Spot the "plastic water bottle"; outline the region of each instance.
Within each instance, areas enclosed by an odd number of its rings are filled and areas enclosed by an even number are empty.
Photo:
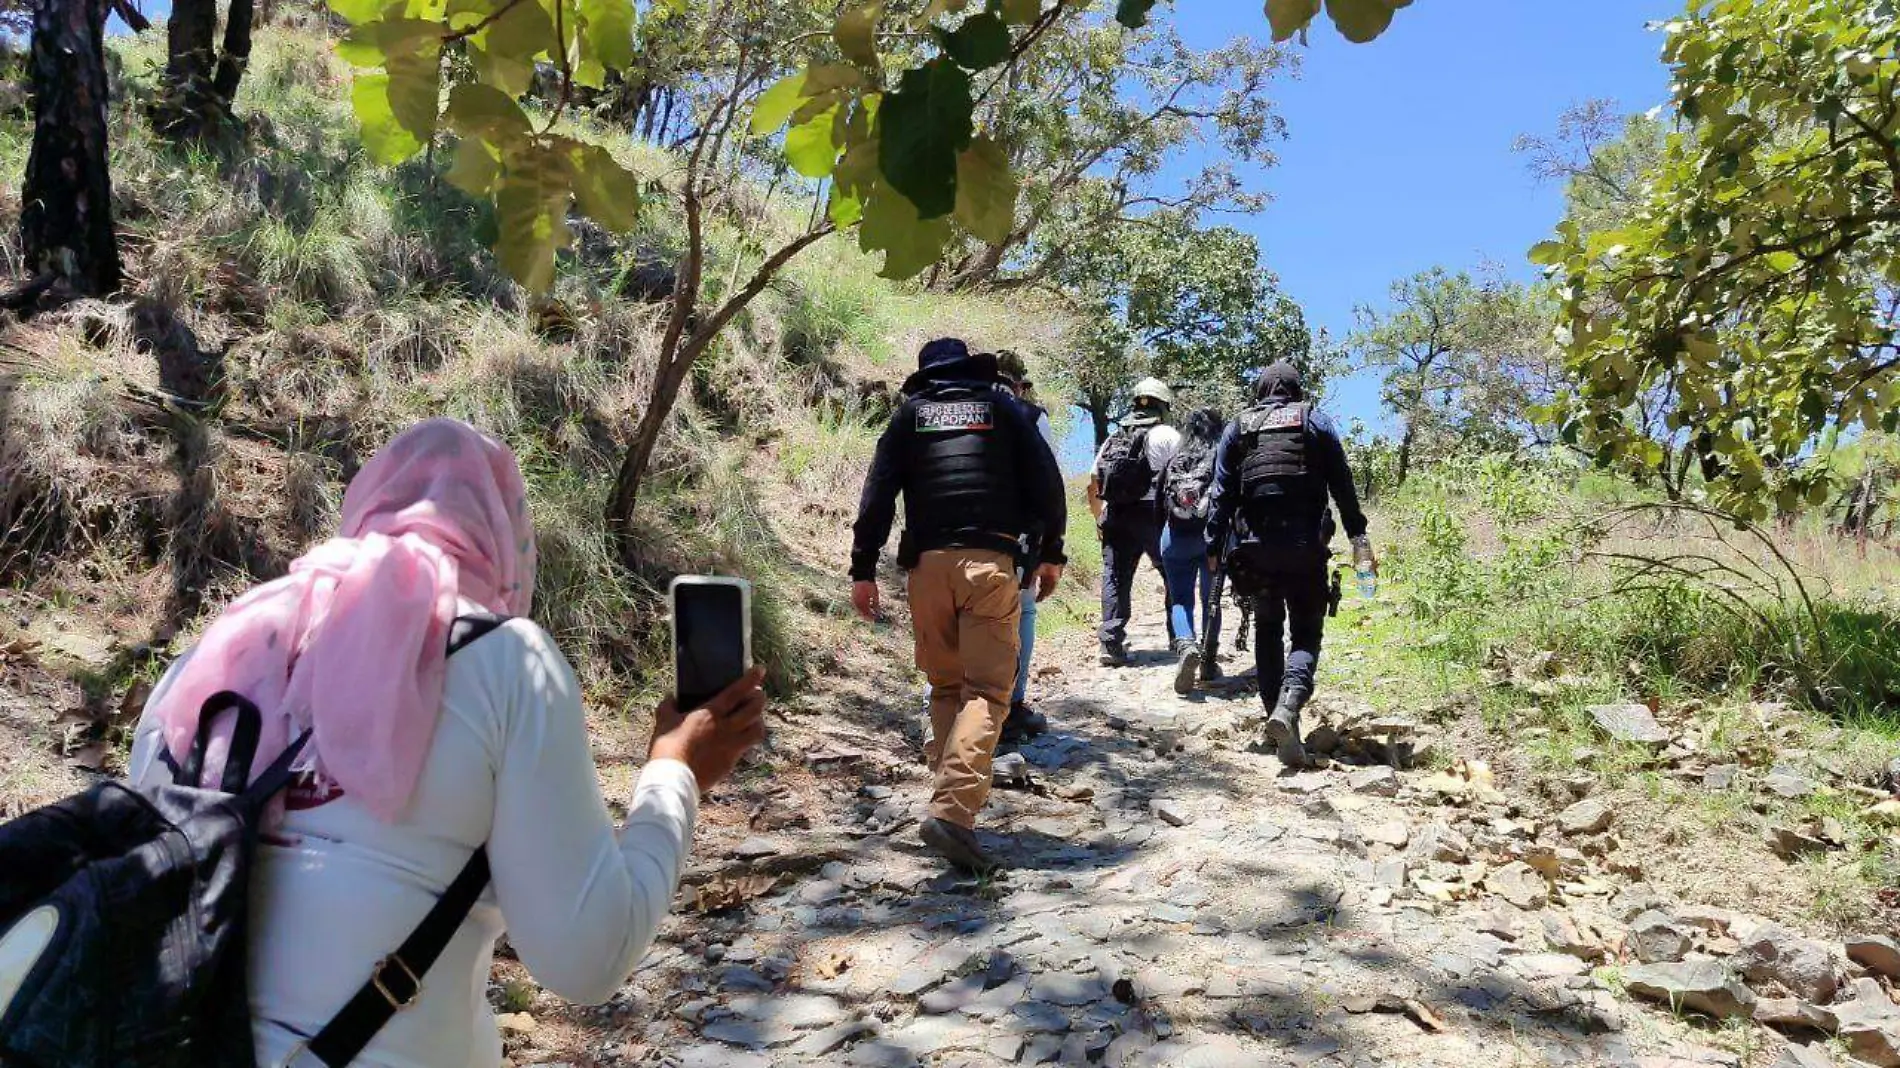
[[[1378,581],[1370,544],[1367,539],[1361,538],[1354,541],[1354,570],[1358,593],[1361,599],[1370,600],[1376,596]]]

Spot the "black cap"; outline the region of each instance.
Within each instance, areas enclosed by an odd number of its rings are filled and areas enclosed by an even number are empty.
[[[966,359],[971,355],[967,345],[963,340],[956,338],[939,338],[926,343],[920,351],[918,359],[918,368],[922,370]]]

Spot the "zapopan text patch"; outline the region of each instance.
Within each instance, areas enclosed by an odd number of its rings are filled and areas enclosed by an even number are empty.
[[[1303,405],[1287,405],[1275,409],[1267,415],[1262,425],[1263,429],[1276,430],[1303,426],[1305,410]]]
[[[990,430],[993,426],[991,402],[986,401],[931,403],[919,405],[916,410],[916,430],[927,433]]]

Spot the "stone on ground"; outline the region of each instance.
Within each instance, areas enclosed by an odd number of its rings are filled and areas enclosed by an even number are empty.
[[[1735,966],[1751,984],[1777,983],[1797,997],[1816,1004],[1825,1004],[1833,999],[1841,983],[1840,970],[1832,951],[1821,943],[1801,937],[1775,924],[1765,924],[1754,931],[1743,942],[1742,950],[1734,959]]]
[[[1891,978],[1900,979],[1900,942],[1888,937],[1870,935],[1848,939],[1846,950],[1849,959],[1855,962]]]
[[[1550,894],[1549,884],[1543,875],[1523,861],[1514,861],[1487,874],[1483,882],[1485,889],[1520,909],[1533,910],[1541,908],[1548,903]]]
[[[1614,816],[1611,808],[1600,800],[1586,799],[1572,805],[1560,813],[1557,819],[1559,829],[1566,835],[1577,836],[1601,833],[1611,826]]]
[[[1608,736],[1618,741],[1658,749],[1670,743],[1671,736],[1655,719],[1649,708],[1641,703],[1590,706],[1588,713],[1599,728]]]
[[[1633,995],[1661,1003],[1672,1008],[1678,1007],[1720,1019],[1747,1018],[1752,1014],[1756,999],[1753,993],[1739,982],[1724,964],[1713,961],[1696,961],[1632,966],[1623,973],[1624,986]]]
[[[1689,932],[1677,924],[1670,916],[1654,909],[1637,916],[1631,923],[1629,939],[1637,959],[1643,963],[1664,963],[1681,961],[1693,946],[1693,939]]]

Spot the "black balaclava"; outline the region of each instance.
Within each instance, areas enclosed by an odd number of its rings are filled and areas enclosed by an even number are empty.
[[[1255,382],[1255,396],[1257,401],[1299,401],[1304,399],[1303,381],[1299,370],[1288,362],[1277,362],[1262,370]]]

